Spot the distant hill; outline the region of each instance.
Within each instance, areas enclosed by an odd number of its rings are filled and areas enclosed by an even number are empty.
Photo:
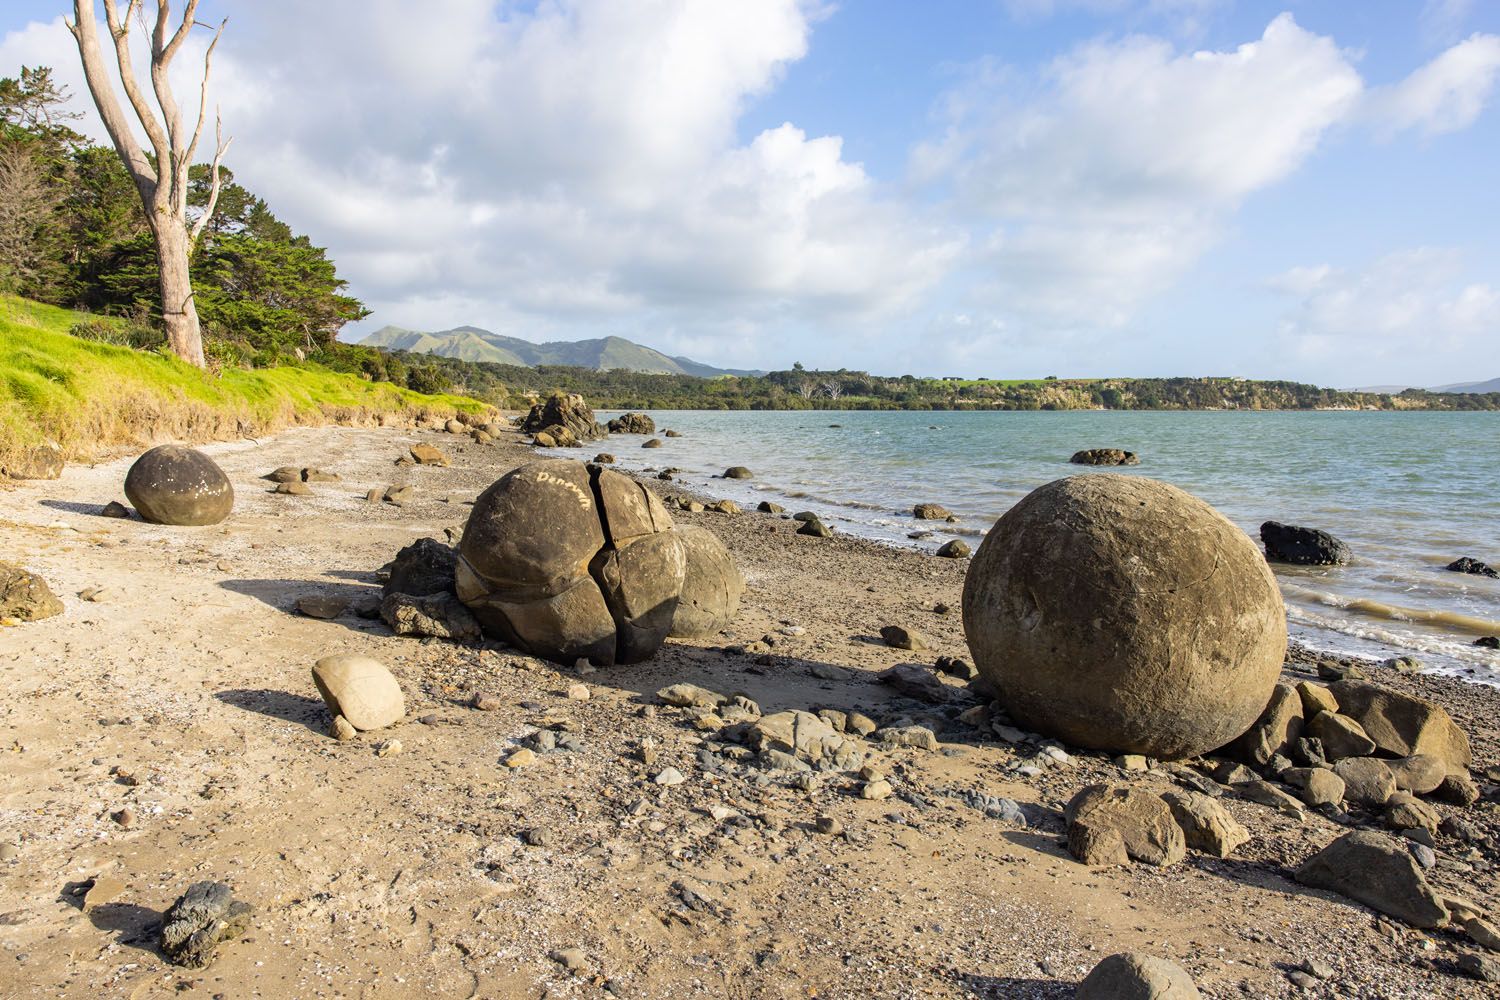
[[[681,357],[671,357],[653,349],[619,337],[538,344],[470,326],[435,332],[414,331],[387,325],[359,342],[366,346],[431,354],[468,361],[488,362],[525,367],[550,366],[572,366],[604,371],[621,369],[636,372],[662,374],[683,374],[706,378],[728,375],[745,376],[758,375],[762,372],[718,368]]]
[[[1431,387],[1426,387],[1426,391],[1441,393],[1480,394],[1500,392],[1500,377],[1486,381],[1462,383]],[[1388,394],[1396,394],[1411,388],[1424,388],[1405,385],[1383,385],[1357,388],[1349,391]]]

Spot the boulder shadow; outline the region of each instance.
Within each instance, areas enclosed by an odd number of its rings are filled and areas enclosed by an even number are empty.
[[[214,693],[215,699],[241,709],[270,717],[304,725],[311,731],[320,735],[325,734],[326,728],[327,710],[322,700],[288,692],[271,689],[222,689]]]
[[[1060,980],[1018,977],[997,977],[968,974],[961,974],[957,979],[958,984],[971,996],[985,1000],[1071,1000],[1077,989],[1077,984]]]
[[[365,619],[355,614],[355,606],[362,601],[373,599],[378,603],[382,595],[382,587],[372,582],[337,582],[271,578],[261,579],[240,578],[221,581],[218,586],[223,589],[251,597],[279,611],[314,621],[328,621],[356,631],[364,632],[372,628],[386,628],[379,618]],[[331,619],[321,619],[301,614],[297,609],[297,601],[304,597],[334,598],[344,600],[348,606],[340,615]]]
[[[87,910],[87,915],[95,928],[103,932],[116,934],[115,943],[155,955],[159,954],[158,937],[162,921],[162,914],[150,908],[127,902],[113,902]]]
[[[53,499],[44,499],[39,502],[41,506],[76,514],[105,518],[103,511],[106,504],[82,503],[78,502]],[[110,520],[128,520],[140,523],[141,519],[137,513],[132,509],[130,518],[106,518]]]

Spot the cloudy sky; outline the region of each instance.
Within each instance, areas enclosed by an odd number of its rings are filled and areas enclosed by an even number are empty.
[[[330,253],[374,315],[350,334],[389,324],[424,330],[471,324],[536,341],[617,334],[720,366],[849,367],[877,372],[1001,377],[1237,374],[1333,384],[1434,384],[1500,376],[1500,3],[1478,0],[1380,0],[1261,3],[1247,0],[430,0],[204,0],[199,19],[230,17],[213,76],[238,178]],[[0,11],[0,75],[51,64],[87,103],[61,0],[7,0]]]

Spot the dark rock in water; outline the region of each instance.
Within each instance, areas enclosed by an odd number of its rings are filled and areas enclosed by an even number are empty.
[[[1299,565],[1343,565],[1349,563],[1350,553],[1347,545],[1332,535],[1322,530],[1282,524],[1274,521],[1267,521],[1260,527],[1260,535],[1265,547],[1266,557],[1271,560]]]
[[[397,635],[433,637],[463,641],[478,639],[481,634],[480,626],[472,614],[452,593],[443,592],[423,596],[395,593],[388,593],[381,605],[381,616]]]
[[[913,508],[913,517],[920,520],[946,520],[952,516],[951,512],[938,504],[930,503],[918,503]]]
[[[1445,567],[1450,571],[1483,576],[1490,578],[1500,577],[1500,572],[1483,562],[1469,557],[1461,557]]]
[[[34,621],[55,616],[63,612],[64,606],[40,576],[11,563],[0,561],[0,618],[14,618],[23,621]]]
[[[641,448],[652,449],[662,447],[662,442],[656,438],[651,438],[642,444]]]
[[[1484,636],[1475,640],[1473,645],[1483,648],[1494,649],[1500,649],[1500,637],[1494,636]]]
[[[1075,996],[1076,1000],[1198,1000],[1201,996],[1188,972],[1171,962],[1142,953],[1123,953],[1110,956],[1099,963],[1079,986]]]
[[[595,418],[592,410],[580,394],[554,394],[545,401],[534,405],[521,423],[521,430],[527,433],[535,434],[540,431],[551,433],[551,428],[558,426],[565,428],[576,441],[586,441],[597,440],[605,435],[605,429]]]
[[[753,475],[748,468],[741,466],[734,466],[727,469],[723,474],[723,478],[741,480],[747,480],[753,478]]]
[[[430,538],[422,538],[400,550],[390,565],[389,577],[384,586],[384,595],[398,593],[421,597],[453,590],[458,553],[449,546]]]
[[[679,431],[668,429],[663,432],[663,436],[669,438],[680,438],[682,435]]]
[[[614,455],[609,453],[600,453],[595,455],[593,461],[596,464],[614,464],[616,460]]]
[[[205,881],[195,883],[166,911],[161,929],[160,943],[162,952],[174,964],[190,968],[205,968],[212,962],[219,944],[237,937],[249,928],[253,909],[249,903],[234,899],[232,888],[223,883]]]
[[[963,558],[969,556],[971,552],[969,545],[960,539],[952,539],[943,545],[936,551],[936,555],[946,558]]]
[[[130,509],[117,501],[110,501],[100,510],[100,515],[105,517],[122,519],[126,519],[130,518]]]
[[[737,612],[745,586],[744,578],[727,549],[715,534],[697,525],[678,525],[675,530],[680,539],[685,559],[685,570],[681,593],[673,618],[670,635],[677,638],[699,638],[711,635],[728,626]]]
[[[639,482],[611,470],[564,459],[522,465],[493,484],[475,501],[459,548],[456,587],[459,598],[469,607],[487,634],[509,642],[535,655],[569,665],[584,657],[596,666],[635,662],[651,657],[669,634],[685,577],[686,559],[672,519],[659,498]]]
[[[624,414],[609,421],[607,425],[608,431],[615,434],[633,434],[648,435],[655,432],[655,423],[647,414],[633,412]]]
[[[784,512],[785,508],[778,504],[768,501],[761,501],[757,506],[757,510],[764,513],[775,514],[779,514]]]
[[[1082,450],[1073,454],[1068,461],[1072,464],[1077,464],[1099,466],[1115,466],[1136,465],[1140,464],[1139,458],[1135,453],[1125,450],[1110,448]]]
[[[1354,831],[1341,837],[1303,863],[1295,872],[1295,878],[1301,884],[1338,893],[1418,928],[1429,929],[1441,926],[1449,919],[1447,909],[1428,883],[1408,851],[1392,838],[1369,831]]]
[[[22,479],[53,480],[60,478],[65,465],[63,451],[57,444],[47,443],[23,451],[0,467],[0,478]]]
[[[796,534],[824,538],[830,537],[834,534],[833,530],[814,516],[812,519],[803,521]]]
[[[199,451],[172,445],[163,445],[150,450],[138,458],[127,473],[124,488],[128,499],[146,522],[168,525],[198,526],[221,523],[233,509],[234,492],[229,480],[213,460]]]
[[[1172,760],[1211,751],[1243,733],[1263,712],[1282,667],[1286,645],[1285,612],[1277,585],[1263,557],[1239,528],[1201,500],[1167,484],[1140,477],[1096,472],[1056,481],[1034,491],[1004,515],[988,533],[968,569],[963,594],[963,625],[976,665],[1019,727],[1059,738],[1072,745]]]

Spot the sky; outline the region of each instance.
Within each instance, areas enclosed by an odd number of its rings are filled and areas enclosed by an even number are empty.
[[[1435,385],[1500,376],[1500,3],[1492,0],[922,0],[317,0],[202,0],[199,21],[228,20],[209,87],[233,144],[227,164],[287,222],[325,247],[373,316],[345,330],[349,340],[387,324],[428,331],[468,324],[535,341],[621,335],[669,353],[727,367],[816,367],[974,377],[1238,375],[1335,385]],[[60,0],[7,0],[0,8],[0,76],[43,63],[72,85],[78,109],[92,111]],[[194,95],[207,27],[176,67],[180,93]]]

